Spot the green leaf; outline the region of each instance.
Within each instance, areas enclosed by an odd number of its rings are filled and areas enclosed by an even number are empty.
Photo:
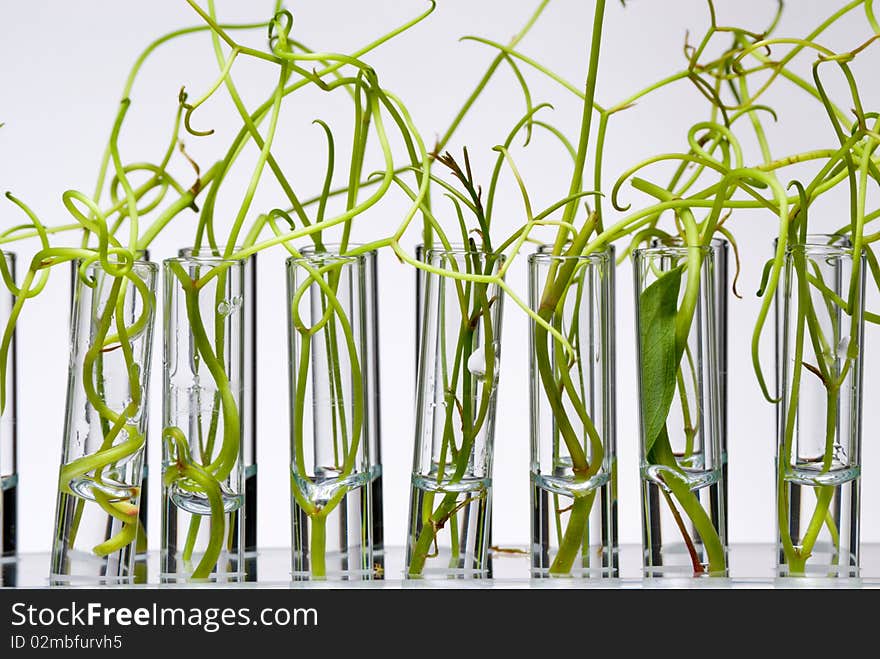
[[[640,337],[642,398],[642,415],[644,427],[646,455],[650,453],[654,444],[665,429],[666,421],[675,392],[675,377],[678,364],[678,356],[676,348],[676,316],[682,272],[680,267],[664,273],[640,294],[639,333]]]
[[[681,473],[680,467],[672,450],[666,425],[663,425],[654,440],[651,449],[646,452],[647,463],[654,465],[663,465],[670,468],[675,471]]]

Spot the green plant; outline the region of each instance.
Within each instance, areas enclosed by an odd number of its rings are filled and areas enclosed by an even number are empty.
[[[244,123],[218,167],[218,179],[207,194],[195,235],[195,248],[205,244],[215,251],[214,204],[219,186],[249,138],[260,148],[260,157],[226,241],[223,257],[235,261],[280,244],[294,257],[301,260],[301,252],[291,241],[309,237],[318,253],[323,251],[326,231],[341,228],[340,254],[358,254],[373,248],[374,244],[349,249],[352,220],[379,202],[390,188],[396,172],[385,122],[396,128],[412,151],[412,124],[405,107],[392,93],[381,87],[376,72],[359,57],[423,19],[431,10],[352,54],[314,53],[291,38],[293,16],[280,10],[269,23],[269,52],[254,52],[238,45],[216,20],[212,1],[206,11],[191,3],[211,29],[221,71],[209,94],[224,84]],[[271,151],[282,103],[298,90],[314,85],[324,92],[343,90],[350,96],[354,109],[352,149],[343,211],[335,215],[326,214],[334,174],[335,138],[328,125],[317,119],[328,140],[328,164],[321,195],[312,201],[301,202]],[[338,263],[323,267],[308,267],[310,278],[294,293],[291,322],[304,347],[319,330],[325,335],[332,364],[348,363],[357,383],[362,369],[349,320],[336,297],[339,280]],[[312,523],[310,554],[312,577],[325,577],[326,534],[322,532],[328,516],[339,505],[347,490],[341,487],[328,501],[312,502],[307,491],[316,481],[302,460],[303,441],[301,413],[294,422],[292,494]],[[232,61],[238,53],[254,56],[278,67],[278,82],[269,99],[255,111],[249,113],[239,99],[232,76]],[[353,472],[357,452],[364,442],[364,397],[357,387],[352,391],[352,415],[335,418],[333,429],[339,480],[343,480]],[[276,209],[260,214],[245,233],[243,226],[266,164],[291,205],[290,211]],[[219,401],[227,431],[235,434],[237,412],[219,363],[211,369],[212,356],[220,352],[220,341],[212,345],[197,339],[197,350],[208,365],[220,392]],[[223,512],[219,505],[212,505],[210,546],[192,575],[196,578],[208,576],[224,541],[224,534],[213,529],[224,529]],[[369,135],[376,137],[386,170],[370,177],[379,185],[368,197],[360,199],[361,180]],[[326,312],[316,325],[306,326],[298,315],[296,302],[312,284],[319,286]],[[226,477],[207,456],[194,465],[207,472],[201,482],[185,481],[187,489],[209,493],[206,485]],[[309,360],[305,358],[294,375],[291,390],[294,410],[302,413]],[[216,267],[193,281],[181,272],[175,272],[188,297],[197,295],[197,290],[214,277],[223,277],[223,267]],[[197,302],[187,304],[189,322],[194,329],[202,322]],[[333,380],[336,400],[344,408],[345,393],[338,378]],[[180,428],[164,430],[181,447],[185,436]],[[168,483],[188,478],[181,469],[167,472]],[[266,135],[261,137],[256,126],[267,116],[269,123]],[[183,452],[176,451],[178,465],[191,467]],[[220,446],[237,446],[237,437],[226,437]],[[208,96],[186,108],[186,119]],[[222,54],[222,43],[232,49],[229,57]],[[303,66],[317,63],[323,68],[308,70]],[[274,235],[261,240],[261,234],[268,229]],[[415,204],[407,220],[416,212]],[[312,216],[307,209],[316,207]]]
[[[849,236],[855,260],[847,297],[836,295],[810,274],[808,261],[792,261],[800,285],[818,290],[822,300],[851,317],[880,323],[878,316],[865,310],[858,289],[862,253],[875,285],[880,286],[880,268],[872,247],[880,235],[865,232],[880,212],[869,208],[869,188],[880,180],[877,164],[878,113],[864,109],[851,62],[880,35],[872,0],[847,1],[805,38],[775,37],[783,5],[763,34],[717,24],[713,2],[708,2],[710,25],[696,45],[685,44],[686,63],[668,76],[608,107],[595,101],[606,2],[596,0],[584,85],[573,85],[517,48],[550,2],[542,0],[519,33],[506,46],[481,37],[467,37],[498,51],[485,73],[430,153],[403,101],[384,87],[364,56],[429,16],[435,3],[418,16],[351,53],[314,52],[292,36],[293,17],[277,3],[270,20],[252,25],[226,25],[218,22],[213,2],[187,1],[204,23],[157,38],[139,57],[126,84],[92,197],[70,190],[62,196],[73,223],[46,227],[24,203],[7,194],[29,220],[0,234],[0,245],[35,237],[42,247],[18,285],[0,261],[4,283],[18,297],[0,346],[0,387],[4,386],[11,333],[26,301],[43,291],[50,268],[73,259],[99,263],[123,287],[132,286],[130,263],[188,209],[200,215],[191,241],[194,248],[222,249],[223,258],[235,261],[280,245],[296,258],[303,254],[293,243],[308,239],[320,251],[329,232],[341,232],[340,254],[355,255],[377,249],[391,250],[402,262],[456,282],[462,301],[462,321],[483,313],[491,303],[485,291],[495,286],[535,324],[538,378],[556,417],[559,437],[570,453],[575,481],[587,481],[601,465],[587,461],[584,445],[605,441],[593,431],[583,398],[569,383],[574,365],[584,358],[553,319],[554,312],[578,284],[575,266],[551,267],[538,309],[531,309],[504,277],[539,227],[553,228],[552,256],[591,255],[619,242],[621,259],[654,237],[676,237],[692,249],[685,263],[659,278],[641,300],[656,322],[639,330],[663,337],[639,366],[649,385],[643,400],[643,428],[653,462],[681,471],[680,456],[673,455],[665,433],[675,390],[686,377],[684,344],[691,332],[699,288],[702,247],[719,234],[739,248],[732,227],[739,211],[759,210],[779,224],[776,255],[766,266],[760,292],[763,298],[752,341],[752,359],[761,392],[774,403],[757,356],[761,333],[780,283],[787,246],[806,237],[808,209],[839,184],[850,188],[850,221],[834,233]],[[130,94],[145,59],[164,43],[199,32],[210,32],[220,73],[195,102],[182,89],[169,142],[157,162],[124,161],[118,140],[131,105]],[[346,183],[334,188],[335,136],[326,123],[316,120],[327,137],[327,172],[318,194],[301,197],[272,150],[284,103],[306,88],[347,94],[355,111]],[[606,184],[606,141],[610,119],[667,86],[690,83],[705,97],[708,118],[691,126],[683,150],[646,157]],[[181,483],[210,500],[212,532],[209,549],[191,574],[195,579],[209,576],[225,539],[216,489],[238,444],[235,403],[223,385],[219,340],[198,336],[195,342],[199,357],[222,385],[209,415],[227,420],[215,455],[194,455],[184,429],[169,426],[162,431],[174,460],[166,466],[165,481]],[[527,110],[498,146],[484,197],[465,151],[464,166],[442,153],[501,65],[509,66],[523,92]],[[785,156],[772,153],[764,119],[778,114],[761,101],[767,90],[787,83],[824,108],[837,143]],[[213,132],[193,129],[194,113],[223,88],[241,118],[224,156],[203,171],[196,166],[196,181],[187,189],[168,170],[176,151],[182,152],[181,131],[201,140]],[[538,129],[557,141],[573,163],[568,187],[559,200],[536,212],[512,151],[515,138]],[[401,244],[420,213],[424,246],[452,247],[431,198],[436,190],[449,198],[462,240],[485,254],[488,268],[438,268],[414,259]],[[837,405],[835,389],[861,348],[858,335],[850,335],[843,365],[829,366],[814,314],[806,304],[797,321],[797,351],[812,345],[816,363],[797,360],[795,382],[806,370],[828,389],[828,428]],[[570,91],[583,105],[575,136],[543,119],[548,105],[533,102],[524,66]],[[350,246],[353,222],[394,189],[410,199],[409,208],[393,231],[359,246]],[[219,240],[214,214],[218,195],[245,147],[252,143],[260,152],[228,233]],[[723,572],[727,565],[720,539],[701,519],[684,484],[671,476],[668,501],[690,519],[708,553],[706,566],[694,558],[694,572]],[[339,272],[332,267],[315,269],[311,279],[322,289],[332,350],[356,372],[345,315],[334,301]],[[277,82],[261,105],[248,110],[234,82],[235,62],[247,57],[277,68]],[[499,181],[505,167],[523,195],[525,222],[499,240],[492,218]],[[583,546],[583,528],[594,499],[584,495],[575,499],[551,573],[568,574]],[[820,44],[821,36],[842,17],[857,10],[864,13],[871,37],[838,54]],[[195,302],[206,283],[225,277],[223,266],[192,277],[174,272],[188,298],[191,327],[210,325]],[[784,461],[780,460],[779,489],[780,531],[785,556],[797,573],[810,556],[810,537],[795,547],[781,520],[786,503]],[[256,190],[268,170],[282,192],[281,207],[258,213],[250,223]],[[89,400],[102,416],[102,431],[109,448],[128,413],[103,409],[99,389],[91,386]],[[336,427],[350,454],[363,439],[361,400],[352,400],[356,413]],[[102,349],[124,343],[134,329],[122,322],[113,336],[109,325],[92,351],[97,370]],[[268,29],[268,49],[243,46],[232,37],[235,29]],[[455,506],[444,501],[425,507],[426,529],[442,524]],[[844,101],[834,100],[822,77],[834,65],[849,92]],[[374,137],[384,164],[380,172],[364,171],[370,135]],[[622,205],[619,194],[627,182],[648,201],[638,209]],[[812,81],[799,77],[791,63],[814,54]],[[55,235],[80,232],[78,248],[53,246]],[[119,452],[96,456],[87,465],[99,471],[121,457]],[[302,500],[311,518],[322,520],[339,501],[316,507]],[[741,145],[744,134],[757,141],[760,157],[748,160]],[[783,183],[803,163],[815,169],[804,182]],[[826,520],[830,500],[819,491],[814,519]],[[779,441],[785,455],[795,430],[790,416]],[[437,160],[452,171],[461,187],[434,173]],[[405,153],[402,159],[392,152],[389,128],[402,140]],[[433,539],[429,531],[417,541],[419,555],[426,556]],[[464,356],[472,339],[464,322],[459,342]],[[324,555],[321,533],[313,536],[313,556]],[[291,319],[303,339],[317,330]],[[344,199],[341,212],[329,213],[330,201]],[[478,409],[460,413],[464,420],[480,420]],[[324,574],[320,557],[312,565],[316,578]],[[682,524],[683,541],[693,547],[694,539]],[[659,184],[648,177],[653,167],[661,170]],[[294,381],[294,407],[303,402]],[[61,489],[73,465],[61,470]],[[720,37],[731,41],[715,55]],[[573,425],[567,405],[581,421]],[[797,386],[789,408],[796,410]],[[123,542],[135,536],[128,526]],[[105,502],[108,515],[119,509]],[[136,441],[123,451],[140,450]]]
[[[570,256],[596,253],[615,241],[629,241],[619,258],[624,259],[633,248],[657,236],[676,236],[687,246],[708,246],[715,235],[726,237],[738,249],[729,221],[739,211],[756,208],[778,219],[779,237],[775,258],[766,265],[760,293],[763,297],[752,340],[752,358],[759,385],[769,401],[776,402],[768,389],[758,357],[759,339],[779,284],[787,244],[806,234],[808,208],[840,183],[849,183],[851,220],[836,233],[851,236],[854,255],[864,254],[876,284],[880,273],[870,245],[877,237],[864,235],[864,226],[880,215],[866,208],[868,187],[878,181],[876,158],[877,116],[864,110],[849,62],[873,43],[879,30],[871,1],[848,2],[804,38],[771,37],[783,12],[781,1],[771,25],[760,35],[743,28],[718,25],[712,1],[708,2],[710,26],[696,46],[685,44],[686,67],[607,108],[595,102],[594,93],[605,3],[598,1],[596,5],[586,85],[581,90],[518,50],[482,38],[477,39],[554,80],[583,100],[583,113],[576,149],[558,128],[549,127],[572,155],[573,167],[568,196],[549,210],[563,209],[561,219],[546,222],[558,225],[552,254]],[[610,189],[611,206],[624,215],[611,224],[598,195],[594,207],[577,223],[578,198],[603,191],[603,160],[609,119],[661,88],[686,80],[693,84],[708,101],[709,119],[695,124],[687,134],[687,151],[650,156],[622,173]],[[686,263],[664,275],[644,295],[643,304],[666,311],[656,316],[656,323],[640,329],[666,337],[640,366],[650,384],[641,401],[645,410],[643,423],[651,461],[680,471],[679,457],[672,454],[664,433],[674,390],[686,375],[683,346],[691,330],[699,289],[701,250],[692,249]],[[573,283],[572,271],[561,267],[549,275],[540,312],[530,314],[536,325],[536,356],[544,392],[554,407],[559,431],[573,459],[575,477],[586,479],[593,467],[577,457],[584,452],[578,445],[594,438],[574,436],[561,400],[565,397],[584,416],[576,395],[565,383],[569,368],[553,366],[546,343],[555,340],[575,364],[580,359],[572,345],[545,321]],[[772,156],[762,116],[777,117],[773,109],[759,102],[767,89],[787,81],[823,105],[840,144],[783,156]],[[694,560],[694,572],[723,572],[727,561],[716,530],[703,523],[687,488],[671,479],[669,505],[678,505],[697,530],[708,553],[708,566]],[[817,43],[823,33],[849,12],[862,9],[872,36],[849,52],[836,53]],[[582,528],[591,504],[586,496],[576,499],[552,573],[567,574],[583,542]],[[835,63],[842,73],[854,108],[854,120],[829,98],[820,72]],[[527,223],[513,234],[515,239],[498,242],[508,249],[508,264],[512,262],[533,228],[552,214],[533,216],[525,193]],[[854,266],[848,300],[822,292],[828,302],[854,318],[863,313],[857,287],[859,265]],[[595,137],[594,192],[583,191],[584,171],[594,112],[599,119]],[[787,191],[780,177],[804,162],[819,168],[806,185],[793,180]],[[620,204],[619,193],[626,181],[652,201],[637,210]],[[799,548],[788,542],[781,518],[780,531],[786,555],[795,566],[809,555],[809,539]],[[791,64],[801,54],[817,53],[811,82],[798,76]],[[758,162],[747,163],[738,135],[749,131],[761,148]],[[641,172],[665,162],[675,166],[667,183],[653,183]],[[709,55],[720,36],[728,36],[732,43],[715,57]],[[820,364],[807,370],[823,373],[831,402],[834,382]],[[815,519],[825,519],[829,498],[819,497]],[[665,232],[658,223],[663,215],[673,215],[675,229]],[[783,452],[790,446],[793,426],[789,417],[782,442]],[[854,334],[847,345],[848,361],[861,349]],[[677,304],[679,279],[687,271],[688,287]],[[685,544],[694,545],[684,525],[680,526]],[[774,57],[776,48],[791,47],[782,57]],[[787,505],[783,491],[779,492],[780,512]],[[865,319],[876,323],[878,316],[864,311]],[[529,117],[523,124],[542,126]],[[835,415],[830,403],[827,419]],[[802,271],[799,280],[811,281]]]
[[[859,286],[859,255],[864,253],[869,263],[876,260],[862,231],[871,214],[866,212],[866,189],[877,170],[874,161],[876,120],[862,109],[858,87],[848,63],[876,37],[846,53],[837,54],[816,43],[820,35],[846,12],[863,7],[872,31],[877,32],[871,2],[854,2],[835,12],[805,39],[770,38],[779,16],[764,35],[753,35],[733,29],[733,45],[717,63],[699,64],[711,34],[722,30],[716,26],[713,13],[712,30],[690,54],[691,75],[701,76],[701,89],[710,89],[715,123],[695,126],[690,136],[691,153],[658,156],[629,170],[614,187],[614,198],[623,180],[630,178],[635,187],[657,198],[658,207],[668,202],[676,214],[678,232],[688,245],[707,245],[716,231],[732,238],[724,223],[742,208],[768,209],[778,219],[779,231],[775,257],[766,266],[760,293],[764,297],[752,339],[752,357],[758,382],[767,399],[776,402],[768,390],[757,355],[763,325],[777,291],[787,245],[803,243],[807,234],[808,211],[818,198],[842,182],[850,183],[851,215],[850,224],[839,232],[852,237],[853,270],[847,300],[832,297],[827,289],[820,292],[828,304],[840,304],[842,312],[856,319],[863,313]],[[787,79],[822,103],[840,143],[830,148],[773,158],[760,116],[774,112],[756,101],[776,78]],[[795,574],[801,572],[813,540],[809,532],[797,548],[788,539],[788,524],[782,512],[788,507],[785,490],[793,429],[792,411],[797,409],[797,384],[790,390],[789,415],[785,420],[779,462],[779,531],[786,558]],[[672,186],[659,186],[633,175],[648,164],[665,159],[697,163],[697,172],[715,170],[717,179],[702,189],[691,186],[696,174],[684,185],[674,187],[684,168],[678,170]],[[843,74],[855,111],[855,121],[851,123],[826,94],[821,71],[835,62]],[[744,163],[743,152],[734,133],[737,120],[746,116],[761,150],[761,161],[751,165]],[[795,180],[788,185],[797,195],[788,194],[780,181],[781,173],[801,162],[815,162],[819,170],[805,186]],[[813,67],[813,84],[805,82],[787,67],[798,53],[812,51],[819,53]],[[843,364],[835,367],[846,373],[861,348],[854,329]],[[802,355],[805,338],[819,329],[815,317],[797,321],[811,328],[797,335],[795,350]],[[830,428],[836,413],[833,378],[824,381],[829,392],[825,415]],[[819,495],[814,518],[826,519],[830,499]],[[672,384],[668,379],[657,383],[654,395],[667,401]],[[800,282],[807,283],[806,263],[795,258],[793,266]],[[676,318],[677,338],[681,335],[687,305],[682,303]],[[778,60],[771,59],[771,49],[791,44],[791,50]],[[769,79],[752,92],[754,78],[762,72],[769,73]],[[830,374],[817,350],[818,365],[806,369]],[[830,468],[830,456],[835,442],[827,442],[824,468]],[[694,212],[700,208],[709,209],[704,220],[694,223]],[[800,379],[801,359],[796,359],[794,383]],[[696,272],[695,259],[688,259],[688,272]],[[720,92],[725,88],[731,98],[723,102]],[[686,502],[677,496],[683,509],[687,510]],[[711,157],[717,147],[721,157]],[[697,140],[698,131],[708,131]],[[714,568],[722,558],[717,553]],[[681,350],[679,337],[675,349]],[[710,572],[714,562],[710,553]],[[877,319],[866,313],[867,320]],[[816,335],[808,340],[818,342]]]
[[[2,242],[37,237],[43,244],[19,287],[4,269],[4,282],[18,297],[0,349],[0,371],[4,373],[12,332],[25,301],[43,291],[49,268],[74,258],[88,263],[98,260],[105,271],[116,279],[113,290],[127,286],[132,262],[182,212],[189,209],[200,213],[193,241],[194,249],[217,249],[214,210],[218,192],[244,147],[252,140],[261,152],[226,240],[223,256],[233,262],[282,243],[294,256],[299,254],[289,241],[308,237],[321,249],[324,232],[341,226],[345,251],[352,219],[380,201],[396,175],[385,122],[397,127],[410,145],[411,119],[398,99],[379,85],[377,74],[359,58],[425,18],[433,8],[349,55],[312,52],[291,38],[292,15],[278,6],[269,22],[244,25],[225,25],[217,21],[213,1],[204,9],[193,0],[188,3],[205,23],[201,26],[176,30],[151,43],[136,62],[129,77],[101,167],[93,198],[72,190],[64,194],[64,203],[76,222],[48,228],[23,203],[10,196],[28,215],[29,222],[4,231]],[[218,424],[209,424],[200,446],[216,449],[196,452],[184,429],[169,426],[162,431],[171,459],[165,466],[163,482],[206,497],[210,504],[210,538],[207,549],[190,574],[196,580],[211,575],[227,534],[218,488],[236,460],[239,449],[239,412],[222,367],[222,332],[211,342],[202,328],[218,319],[204,318],[198,304],[199,293],[215,280],[224,280],[226,267],[220,266],[199,274],[195,281],[179,268],[172,272],[185,292],[189,324],[194,328],[195,357],[211,372],[220,387],[208,418],[223,417],[223,438],[215,442]],[[328,170],[322,197],[302,204],[271,150],[283,101],[310,85],[329,93],[340,88],[349,94],[355,111],[352,158],[344,212],[324,217],[334,170],[334,138],[326,123],[316,120],[328,137]],[[158,163],[125,163],[118,148],[119,136],[130,105],[129,96],[144,61],[159,47],[174,39],[209,31],[221,71],[206,93],[193,103],[182,89],[169,145]],[[223,86],[240,114],[242,125],[229,144],[226,155],[203,172],[183,150],[180,134],[183,129],[197,139],[213,133],[192,128],[194,112]],[[141,448],[144,438],[113,446],[117,433],[133,410],[114,412],[101,403],[100,374],[87,368],[84,383],[92,406],[101,414],[107,451],[101,450],[82,464],[62,466],[60,487],[66,492],[68,476],[84,465],[99,471],[109,464],[129,457]],[[278,80],[267,101],[254,111],[247,111],[233,81],[234,61],[243,55],[277,66]],[[260,215],[246,228],[246,221],[259,182],[268,167],[293,209],[291,213],[277,209]],[[387,170],[375,178],[379,187],[365,199],[359,199],[359,185],[369,134],[375,135]],[[139,328],[120,325],[116,335],[108,335],[112,303],[102,320],[103,331],[89,353],[97,360],[108,345],[125,344],[126,335]],[[269,29],[269,49],[262,51],[237,44],[231,36],[233,29]],[[185,189],[167,170],[177,147],[198,175],[193,185]],[[334,272],[316,271],[312,274],[330,296],[334,331],[344,336],[345,319],[333,302]],[[81,230],[81,248],[53,247],[49,236]],[[124,537],[112,539],[114,547],[135,540],[134,526],[128,525]],[[124,502],[106,503],[107,514],[118,514]],[[356,446],[363,431],[355,420],[352,446]],[[146,173],[146,182],[135,186],[131,176]],[[128,222],[128,245],[118,237]],[[262,136],[257,127],[268,118],[268,130]],[[317,518],[326,514],[332,506],[312,511]],[[152,212],[153,221],[144,228],[141,219]],[[155,309],[155,299],[144,299],[145,308]],[[111,201],[102,208],[102,196],[108,190]],[[260,241],[261,233],[269,229],[274,236]],[[201,209],[194,203],[198,196],[205,197]],[[305,208],[316,208],[311,218]],[[183,552],[192,553],[191,543]]]

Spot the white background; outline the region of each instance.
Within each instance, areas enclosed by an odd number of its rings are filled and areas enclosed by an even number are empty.
[[[75,2],[1,0],[0,11],[0,133],[0,186],[29,202],[47,225],[71,222],[59,200],[64,189],[75,188],[90,193],[129,65],[152,37],[199,21],[184,1],[82,0]],[[441,0],[438,9],[426,22],[365,58],[378,70],[383,85],[403,98],[429,147],[443,131],[495,53],[484,46],[457,39],[469,33],[505,42],[518,31],[536,3],[522,0]],[[62,434],[67,370],[68,270],[60,267],[43,295],[27,304],[19,328],[20,543],[23,551],[49,550]],[[732,300],[730,315],[730,525],[732,542],[773,541],[773,459],[775,448],[773,410],[759,394],[747,354],[758,301],[754,295],[776,226],[772,215],[740,212],[730,220],[743,249],[742,300]],[[380,256],[381,359],[386,540],[389,545],[404,543],[413,434],[413,272],[386,252]],[[260,545],[289,545],[288,422],[282,250],[273,250],[259,259],[259,381]],[[684,33],[702,34],[709,16],[701,0],[632,0],[626,9],[609,1],[597,99],[607,106],[683,66]],[[503,364],[496,436],[494,541],[522,546],[528,542],[527,325],[524,315],[508,304],[503,333]],[[125,161],[160,159],[173,119],[179,87],[186,84],[191,99],[202,95],[217,74],[209,39],[201,35],[178,40],[159,51],[145,66],[131,96],[133,104],[120,142]],[[684,150],[687,126],[705,117],[705,104],[689,83],[682,82],[612,119],[605,161],[606,189],[622,169],[653,153]],[[309,91],[288,102],[273,150],[303,198],[318,192],[326,160],[323,134],[310,120],[323,117],[338,131],[340,174],[344,163],[351,111],[343,95]],[[295,36],[318,50],[349,52],[422,10],[422,2],[330,0],[294,3]],[[625,263],[618,278],[618,422],[621,542],[639,542],[637,437],[630,264]],[[520,48],[580,87],[584,77],[592,10],[589,1],[555,0]],[[522,93],[504,66],[450,144],[455,153],[468,144],[479,180],[487,181],[492,151],[523,112]],[[775,155],[835,146],[835,139],[818,104],[784,81],[765,100],[779,110],[779,124],[766,123]],[[880,541],[880,448],[876,446],[877,330],[867,327],[864,424],[863,541]],[[559,147],[541,134],[528,149],[513,151],[538,209],[565,195],[571,168]],[[194,116],[195,127],[217,129],[211,138],[186,137],[188,151],[206,169],[237,125],[233,107],[220,95]],[[551,101],[556,109],[544,115],[576,140],[580,108],[573,97],[528,71],[536,102]],[[763,30],[777,4],[768,0],[718,0],[719,22]],[[779,34],[802,37],[841,2],[791,0]],[[242,61],[234,76],[249,108],[268,98],[276,73],[271,65]],[[392,195],[357,224],[359,239],[386,236],[398,226],[407,204],[397,195]],[[217,207],[218,222],[224,226],[236,212],[256,154],[250,148],[236,168]],[[855,62],[867,110],[878,107],[880,46],[873,45]],[[856,48],[870,35],[862,14],[857,10],[821,40],[838,51]],[[495,231],[502,236],[525,221],[518,191],[505,179],[499,194]],[[158,475],[158,432],[161,422],[161,345],[157,335],[151,392],[151,464]],[[195,216],[183,215],[151,248],[156,261],[190,243]],[[226,22],[266,19],[272,2],[219,2],[219,14]],[[814,225],[830,231],[847,221],[847,197],[838,195],[813,210]],[[250,217],[284,202],[276,185],[261,186]],[[522,258],[510,271],[509,280],[525,295],[525,264]],[[17,211],[3,199],[0,218],[2,227],[23,221]],[[764,362],[772,374],[772,327],[761,344]],[[158,529],[159,487],[152,487],[151,529]],[[33,243],[14,246],[23,268],[35,248]],[[237,36],[262,48],[265,33],[259,31]],[[419,239],[416,226],[403,243],[410,249]],[[804,57],[797,69],[808,77],[811,57]],[[181,165],[176,170],[183,181],[192,181],[191,171]],[[839,76],[829,74],[829,88],[840,92]],[[754,162],[755,145],[747,138],[743,147]],[[623,199],[639,200],[626,186]],[[852,103],[839,95],[842,108]]]

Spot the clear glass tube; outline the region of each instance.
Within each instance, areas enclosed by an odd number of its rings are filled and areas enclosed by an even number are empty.
[[[727,575],[727,549],[722,460],[719,432],[718,342],[715,335],[714,254],[712,248],[671,246],[635,249],[634,264],[640,412],[640,463],[643,528],[643,567],[646,576],[689,575]]]
[[[256,343],[257,321],[257,255],[253,254],[243,261],[244,294],[242,304],[243,321],[244,367],[242,381],[243,390],[241,407],[242,427],[242,457],[244,476],[245,511],[243,515],[243,535],[247,581],[258,581],[257,545],[258,477],[257,444],[257,398],[258,384]],[[184,258],[200,257],[221,258],[225,252],[225,246],[221,245],[214,249],[205,247],[198,250],[191,248],[179,249],[178,256]]]
[[[143,471],[140,494],[139,515],[142,530],[144,534],[137,543],[138,552],[137,559],[141,561],[146,561],[149,542],[148,513],[150,495],[149,478],[149,436],[145,436],[142,461]],[[78,274],[79,261],[70,261],[70,307],[71,319],[74,311]],[[142,583],[146,581],[146,565],[137,567],[135,578],[135,583]],[[136,257],[140,260],[150,262],[149,250],[140,250],[136,252]]]
[[[810,235],[804,243],[787,246],[778,317],[781,352],[777,357],[780,380],[778,412],[777,493],[777,563],[779,576],[857,576],[859,568],[859,503],[861,464],[861,412],[864,291],[866,263],[862,255],[857,273],[854,269],[853,246],[846,237]]]
[[[64,433],[49,582],[56,584],[126,583],[133,580],[137,543],[146,540],[138,518],[141,493],[142,465],[147,426],[147,399],[155,304],[157,265],[137,260],[129,269],[117,263],[109,273],[97,261],[79,265],[71,327],[71,354]]]
[[[367,326],[367,257],[306,250],[302,257],[287,259],[290,373],[292,558],[293,580],[320,579],[369,580],[377,573],[373,552],[372,484],[379,473],[370,462],[374,452],[370,442],[372,402],[370,398],[368,340],[375,336]]]
[[[414,268],[415,280],[414,284],[415,290],[415,341],[414,374],[416,383],[418,382],[419,372],[419,363],[421,348],[421,335],[423,328],[424,296],[426,271],[421,268]],[[420,262],[424,261],[426,251],[423,243],[418,243],[414,249],[414,259]],[[488,531],[488,541],[490,548],[493,546],[492,539],[492,530],[491,525]],[[491,548],[489,562],[491,565]]]
[[[532,320],[530,324],[531,550],[532,577],[564,576],[613,577],[618,575],[617,503],[613,344],[613,270],[615,266],[613,248],[587,256],[574,257],[554,256],[550,246],[545,246],[529,257],[529,305],[568,341],[573,354],[547,330]]]
[[[715,333],[718,346],[717,350],[719,415],[719,442],[721,449],[722,471],[722,500],[725,506],[724,516],[725,534],[729,538],[728,526],[729,522],[728,507],[730,503],[728,496],[728,339],[728,303],[731,290],[729,276],[729,259],[730,243],[723,237],[714,237],[710,242],[714,262],[715,322]],[[663,239],[654,239],[651,243],[651,247],[668,246],[683,246],[683,241],[678,237]]]
[[[367,391],[366,396],[369,409],[369,421],[367,431],[370,453],[370,463],[374,476],[371,482],[372,492],[373,546],[374,564],[382,566],[384,562],[384,516],[383,493],[382,442],[381,407],[380,400],[381,389],[379,349],[380,324],[378,305],[379,288],[378,267],[378,252],[374,250],[363,254],[364,262],[364,278],[366,349],[364,364],[367,381]],[[323,252],[332,255],[340,255],[339,244],[325,242]],[[315,250],[309,247],[301,250],[302,256],[311,257],[315,255]],[[348,243],[349,251],[360,246],[359,244]]]
[[[724,537],[729,540],[729,512],[730,500],[728,492],[729,479],[728,474],[728,443],[729,421],[728,378],[728,304],[731,291],[729,280],[729,242],[722,238],[714,238],[710,245],[713,251],[715,278],[714,286],[715,302],[715,328],[717,347],[719,418],[718,427],[722,466],[721,499]]]
[[[14,331],[9,351],[6,378],[6,396],[5,407],[0,418],[0,559],[16,556],[17,550],[17,524],[18,502],[17,498],[19,479],[17,464],[18,451],[16,418],[17,414],[17,356],[15,332]],[[0,327],[6,327],[15,299],[11,292],[4,288],[0,297]],[[15,254],[2,250],[2,257],[9,273],[14,281],[16,261]]]
[[[437,576],[476,578],[491,576],[490,553],[492,466],[503,294],[495,283],[466,281],[428,272],[424,278],[424,305],[418,376],[415,443],[407,547],[407,573],[408,577]],[[431,267],[477,275],[496,274],[504,258],[470,248],[426,251],[424,259]]]
[[[240,581],[245,579],[244,546],[244,478],[242,441],[244,417],[242,411],[245,394],[245,261],[205,255],[167,259],[164,263],[164,321],[163,482],[161,573],[162,581]]]
[[[370,463],[374,476],[371,482],[372,491],[371,514],[373,521],[372,539],[373,543],[374,565],[378,565],[384,569],[384,507],[382,453],[381,398],[380,363],[380,334],[378,300],[379,291],[378,274],[378,254],[375,250],[364,254],[365,264],[365,289],[367,398],[369,413],[368,433],[370,452]]]

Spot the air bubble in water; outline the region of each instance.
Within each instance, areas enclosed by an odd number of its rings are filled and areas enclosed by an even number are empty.
[[[225,300],[220,302],[217,307],[217,313],[221,316],[228,316],[237,311],[241,305],[242,299],[240,296],[236,296],[229,300]]]
[[[485,377],[486,370],[485,349],[481,346],[469,356],[467,363],[467,368],[470,373],[476,377],[481,379]]]

